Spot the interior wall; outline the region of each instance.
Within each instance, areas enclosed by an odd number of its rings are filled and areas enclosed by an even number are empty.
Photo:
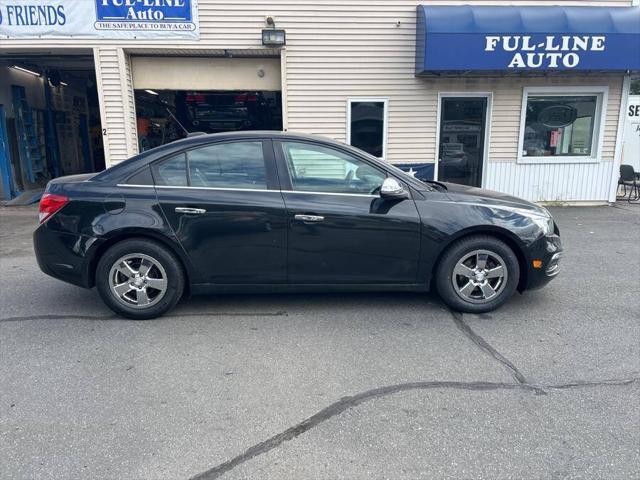
[[[43,83],[43,78],[32,75],[15,69],[10,67],[10,62],[0,61],[0,104],[4,104],[7,118],[15,118],[12,99],[11,85],[17,85],[24,86],[30,107],[40,109],[45,109],[45,103]]]
[[[46,76],[37,76],[12,68],[13,60],[0,57],[0,104],[4,105],[7,115],[7,130],[15,185],[18,190],[26,190],[42,186],[44,181],[56,175],[66,175],[98,170],[104,168],[100,115],[97,111],[98,97],[95,78],[92,64],[79,62],[76,57],[70,56],[68,60],[57,58],[53,60],[44,55],[41,57],[31,56],[28,65],[18,64],[38,72],[48,68],[59,72],[62,85],[48,87],[51,97],[50,107],[54,113],[52,119],[55,130],[54,138],[48,131],[47,106],[45,95]],[[12,85],[24,86],[28,105],[30,109],[42,164],[36,159],[32,161],[35,173],[35,183],[27,173],[21,153],[13,104]]]

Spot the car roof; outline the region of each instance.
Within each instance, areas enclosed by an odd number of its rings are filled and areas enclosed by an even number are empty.
[[[181,151],[219,141],[243,139],[269,139],[278,140],[282,139],[319,142],[326,144],[331,144],[344,148],[346,145],[326,137],[301,133],[274,131],[236,131],[210,134],[194,132],[189,136],[154,148],[136,155],[101,172],[90,180],[95,181],[105,181],[120,177],[134,172],[146,164]]]
[[[156,160],[196,147],[209,144],[215,142],[228,140],[247,139],[294,140],[312,142],[348,150],[359,156],[366,155],[369,160],[386,170],[391,166],[385,162],[371,156],[349,145],[324,136],[284,131],[238,131],[210,134],[203,133],[192,135],[152,149],[130,158],[100,173],[91,179],[91,181],[117,181],[131,175],[144,166]],[[404,179],[418,188],[424,185],[420,182],[411,178]]]
[[[174,142],[162,146],[175,145],[188,143],[191,147],[191,140],[194,140],[194,145],[202,143],[209,143],[213,141],[218,141],[230,139],[251,138],[264,138],[277,140],[280,139],[295,139],[305,141],[321,141],[343,146],[346,145],[331,138],[319,135],[296,132],[286,131],[250,130],[252,131],[239,131],[218,133],[208,134],[204,133],[196,134]]]

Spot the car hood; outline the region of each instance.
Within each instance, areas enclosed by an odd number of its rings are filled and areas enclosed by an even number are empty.
[[[507,207],[520,209],[540,213],[545,211],[543,208],[531,202],[514,196],[498,192],[464,185],[442,182],[447,188],[447,195],[453,202],[465,203],[498,207]]]

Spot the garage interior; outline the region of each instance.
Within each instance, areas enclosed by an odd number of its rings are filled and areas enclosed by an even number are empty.
[[[208,52],[207,56],[140,56],[132,55],[131,60],[135,98],[139,152],[182,138],[194,132],[212,133],[249,130],[282,130],[282,107],[280,57],[268,51],[259,57],[248,57],[256,54],[256,50],[245,53],[232,53],[228,51],[219,53]]]
[[[37,200],[48,180],[59,176],[99,171],[105,168],[105,163],[97,84],[92,50],[66,49],[64,53],[53,51],[5,51],[0,58],[0,162],[2,177],[2,198],[17,203],[30,203]]]
[[[100,171],[105,168],[105,160],[98,92],[93,54],[91,49],[65,49],[61,50],[5,50],[0,58],[0,164],[2,178],[0,197],[12,204],[26,204],[38,201],[47,181],[60,176]],[[280,54],[278,50],[212,51],[176,52],[161,50],[151,52],[147,50],[129,52],[131,63],[137,122],[138,150],[143,151],[174,141],[196,132],[212,133],[247,130],[283,130]]]

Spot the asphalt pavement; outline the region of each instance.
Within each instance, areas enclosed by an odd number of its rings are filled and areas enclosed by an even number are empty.
[[[504,308],[490,314],[474,315],[452,313],[432,294],[231,295],[193,298],[159,320],[137,322],[115,318],[94,292],[65,284],[42,274],[35,263],[30,236],[38,219],[35,208],[0,208],[0,478],[64,479],[417,479],[640,478],[640,207],[623,205],[612,207],[553,208],[566,250],[560,276],[544,289],[515,296]]]

